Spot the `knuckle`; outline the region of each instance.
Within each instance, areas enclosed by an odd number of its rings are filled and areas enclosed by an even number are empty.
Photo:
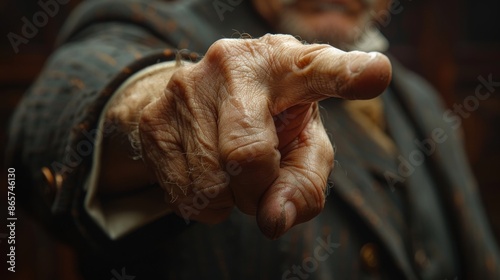
[[[259,38],[259,40],[263,43],[268,44],[272,44],[291,43],[299,43],[301,42],[294,37],[294,36],[287,34],[269,34],[269,33],[265,35]]]
[[[301,174],[296,174],[295,179],[297,182],[297,186],[301,186],[296,189],[297,193],[297,201],[299,205],[302,205],[304,215],[310,218],[315,216],[319,214],[324,208],[326,195],[325,193],[326,179],[323,179],[323,177],[315,171],[311,171]]]
[[[192,123],[195,119],[204,118],[208,119],[214,114],[219,85],[217,85],[217,81],[209,77],[210,73],[206,73],[196,65],[189,65],[178,69],[171,77],[165,91],[163,102],[170,102],[170,106],[166,106],[165,111],[175,112],[176,118],[185,122],[184,124]]]
[[[157,108],[158,106],[157,102],[153,102],[144,108],[140,116],[139,121],[138,128],[141,138],[147,136],[151,137],[151,136],[156,134],[155,132],[159,130],[168,130],[167,125],[168,127],[168,116],[163,116],[162,111]]]
[[[303,46],[305,47],[300,50],[300,55],[296,56],[295,65],[298,69],[304,69],[304,70],[308,69],[308,66],[314,66],[312,62],[318,62],[317,58],[323,54],[329,51],[332,47],[328,45],[320,44],[314,44],[316,45]]]
[[[329,77],[336,75],[335,81],[342,82],[347,78],[341,73],[333,73],[325,73],[326,70],[330,70],[325,65],[325,61],[324,57],[328,57],[326,54],[331,51],[332,47],[325,45],[315,45],[313,46],[308,46],[304,49],[299,50],[300,54],[295,57],[293,64],[293,71],[295,76],[302,80],[307,89],[317,94],[327,91],[331,91],[333,86],[340,85],[337,82],[333,83]]]
[[[207,74],[218,72],[218,76],[223,78],[226,82],[231,80],[236,77],[245,79],[256,80],[267,79],[275,75],[280,75],[283,67],[289,64],[290,56],[287,55],[291,47],[295,47],[303,45],[296,38],[290,35],[275,35],[268,34],[256,39],[221,39],[212,44],[202,61],[202,65],[205,65],[204,69]]]
[[[193,97],[192,94],[194,92],[193,88],[194,84],[193,81],[196,80],[196,74],[193,70],[191,66],[184,66],[177,69],[172,75],[167,85],[166,94],[166,98],[170,94],[174,95],[173,96],[182,100],[189,100]]]
[[[204,59],[209,61],[210,63],[214,63],[218,64],[222,62],[224,62],[228,60],[228,58],[232,57],[235,46],[235,41],[236,43],[237,39],[220,39],[215,42],[210,46],[205,55]]]
[[[231,161],[246,165],[252,162],[260,162],[265,161],[272,160],[273,162],[279,158],[279,154],[273,142],[266,140],[260,139],[258,140],[254,140],[241,145],[233,146],[228,147],[221,149],[221,155],[223,159],[227,162],[231,162]]]
[[[162,138],[165,139],[174,131],[173,126],[173,121],[175,118],[175,105],[173,100],[170,95],[165,94],[165,95],[147,105],[140,113],[138,124],[138,129],[140,134],[145,135],[158,134],[157,132],[161,131]]]
[[[199,62],[199,80],[205,80],[206,82],[211,84],[211,87],[215,92],[227,94],[234,89],[237,80],[252,74],[251,60],[246,57],[249,53],[249,49],[245,42],[250,40],[240,39],[221,39],[212,44],[206,53],[205,57]]]

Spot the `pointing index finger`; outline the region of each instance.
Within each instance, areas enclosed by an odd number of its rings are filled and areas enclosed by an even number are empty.
[[[376,97],[384,91],[389,84],[392,74],[391,64],[386,56],[377,52],[368,53],[357,51],[345,52],[328,45],[304,45],[292,37],[287,40],[293,40],[280,47],[272,49],[272,55],[277,62],[271,64],[270,73],[275,73],[275,78],[271,77],[270,85],[272,94],[273,113],[278,113],[290,107],[298,104],[317,101],[331,97],[347,99],[368,99]]]

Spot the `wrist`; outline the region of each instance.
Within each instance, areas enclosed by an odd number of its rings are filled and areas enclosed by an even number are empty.
[[[103,116],[107,123],[112,123],[115,127],[116,133],[108,136],[103,139],[103,147],[101,157],[101,167],[99,179],[99,190],[103,193],[112,193],[128,191],[147,186],[155,181],[154,177],[150,175],[143,161],[137,159],[141,159],[140,139],[138,133],[138,123],[143,109],[149,104],[162,95],[172,75],[181,64],[172,60],[172,62],[160,63],[146,68],[130,77],[116,92]]]
[[[146,106],[162,94],[172,75],[178,67],[175,61],[171,61],[150,66],[132,76],[115,92],[115,96],[112,101],[105,114],[106,120],[118,126],[118,131],[126,135],[135,130],[142,111]]]

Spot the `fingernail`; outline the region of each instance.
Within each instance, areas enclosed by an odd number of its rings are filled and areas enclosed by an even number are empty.
[[[295,205],[291,201],[287,201],[282,207],[280,212],[279,217],[273,218],[265,218],[262,220],[258,218],[258,222],[262,232],[269,238],[274,240],[280,237],[294,225],[296,218],[297,213]]]
[[[292,227],[295,222],[296,216],[296,208],[292,201],[287,201],[282,208],[282,210],[280,214],[280,217],[276,224],[275,231],[273,232],[272,239],[276,239],[280,237],[285,233]]]

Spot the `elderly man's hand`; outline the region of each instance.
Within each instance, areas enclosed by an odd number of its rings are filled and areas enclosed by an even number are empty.
[[[317,101],[330,97],[350,99],[365,99],[375,97],[387,87],[391,76],[391,68],[388,59],[381,54],[356,52],[347,53],[326,45],[304,45],[289,35],[267,35],[259,39],[228,39],[215,42],[200,62],[179,68],[172,76],[162,96],[144,108],[139,123],[139,132],[144,160],[167,195],[167,201],[175,212],[184,218],[207,223],[218,223],[227,218],[234,206],[249,215],[256,215],[258,224],[265,235],[276,239],[293,226],[311,219],[323,209],[328,176],[333,166],[333,148],[321,123]]]

